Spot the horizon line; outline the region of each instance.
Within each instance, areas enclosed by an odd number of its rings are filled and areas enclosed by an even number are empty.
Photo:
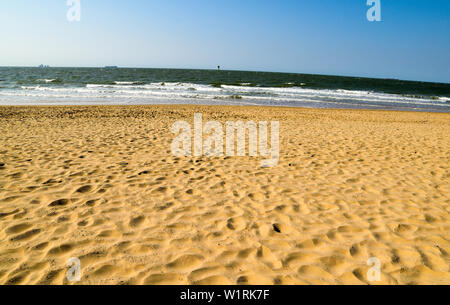
[[[18,65],[4,66],[0,65],[0,68],[39,68],[43,69],[60,68],[82,68],[103,69],[107,68],[122,69],[143,69],[166,70],[189,70],[212,71],[218,71],[241,72],[271,73],[305,75],[322,76],[335,77],[368,79],[383,80],[391,80],[407,82],[432,83],[450,85],[450,82],[436,81],[429,81],[410,79],[401,79],[393,77],[378,77],[362,76],[339,74],[306,73],[302,72],[271,71],[259,70],[251,70],[229,69],[219,69],[221,70],[210,68],[174,68],[162,67],[122,66],[110,65],[112,66],[46,66],[42,67],[38,66],[24,66]]]

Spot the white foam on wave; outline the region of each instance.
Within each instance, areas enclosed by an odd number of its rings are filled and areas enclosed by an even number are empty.
[[[139,82],[122,81],[121,81],[115,81],[115,84],[118,85],[128,85],[139,84]]]
[[[165,82],[142,84],[138,82],[116,82],[112,84],[90,84],[80,87],[43,86],[22,86],[21,89],[1,90],[0,96],[30,98],[37,100],[56,100],[60,99],[83,100],[104,100],[106,104],[109,101],[128,101],[132,100],[137,102],[161,99],[182,101],[187,100],[230,100],[234,97],[239,96],[239,101],[232,101],[239,104],[259,102],[271,104],[276,103],[292,104],[301,103],[320,103],[320,102],[337,104],[348,103],[369,105],[410,104],[426,106],[432,105],[448,107],[449,97],[441,97],[433,99],[427,99],[376,92],[338,89],[310,89],[302,87],[255,87],[244,85],[239,86],[225,85],[218,87],[205,84]]]

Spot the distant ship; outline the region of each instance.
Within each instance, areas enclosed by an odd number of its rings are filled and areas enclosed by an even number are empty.
[[[105,66],[106,69],[116,69],[119,67],[117,66]]]
[[[48,68],[51,66],[47,65],[44,65],[42,64],[37,67],[42,68]]]

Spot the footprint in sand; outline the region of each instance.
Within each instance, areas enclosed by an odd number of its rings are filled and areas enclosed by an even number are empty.
[[[273,280],[260,274],[249,274],[251,275],[242,276],[237,279],[237,284],[240,285],[273,285]]]
[[[92,200],[88,200],[86,203],[86,205],[90,207],[94,207],[96,205],[99,200],[100,199],[94,199]]]
[[[28,231],[24,233],[14,237],[10,239],[12,242],[17,241],[24,241],[29,240],[37,235],[41,232],[41,229],[35,229]]]
[[[48,247],[49,243],[50,242],[43,242],[45,243],[41,243],[37,245],[32,248],[33,251],[39,251],[43,250]]]
[[[11,212],[1,213],[0,214],[0,219],[5,218],[9,216],[17,214],[22,210],[19,209],[17,209]]]
[[[241,230],[245,228],[246,224],[245,220],[241,217],[237,217],[233,218],[230,218],[227,222],[227,227],[231,230]]]
[[[167,187],[159,187],[151,192],[153,193],[151,194],[163,194],[167,192]]]
[[[60,256],[65,254],[73,250],[75,248],[70,244],[62,244],[62,245],[52,248],[48,253],[49,255],[54,256]]]
[[[66,270],[61,269],[59,270],[54,270],[49,272],[45,275],[43,276],[39,282],[40,285],[60,284],[62,284],[66,274]]]
[[[75,192],[79,193],[83,193],[82,194],[90,192],[93,188],[92,186],[88,185],[84,186],[83,186],[76,190],[78,191]]]
[[[71,203],[71,200],[69,199],[60,199],[58,200],[54,201],[48,205],[50,206],[48,207],[61,207],[66,206]]]
[[[141,226],[144,221],[145,221],[145,217],[143,216],[137,216],[139,217],[132,218],[129,223],[130,227],[134,227],[133,228]]]
[[[23,232],[28,229],[32,227],[32,225],[27,223],[23,223],[21,224],[15,225],[6,229],[6,233],[9,234],[18,234]]]

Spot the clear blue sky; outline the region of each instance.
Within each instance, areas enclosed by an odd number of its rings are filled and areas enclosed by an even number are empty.
[[[66,18],[68,7],[65,0],[0,0],[0,66],[34,66],[42,63],[54,66],[97,66],[114,65],[132,67],[205,68],[213,68],[220,64],[225,69],[272,71],[381,77],[433,81],[450,82],[450,0],[382,0],[382,22],[368,22],[366,18],[368,7],[365,0],[149,0],[81,0],[81,21],[69,23]]]

